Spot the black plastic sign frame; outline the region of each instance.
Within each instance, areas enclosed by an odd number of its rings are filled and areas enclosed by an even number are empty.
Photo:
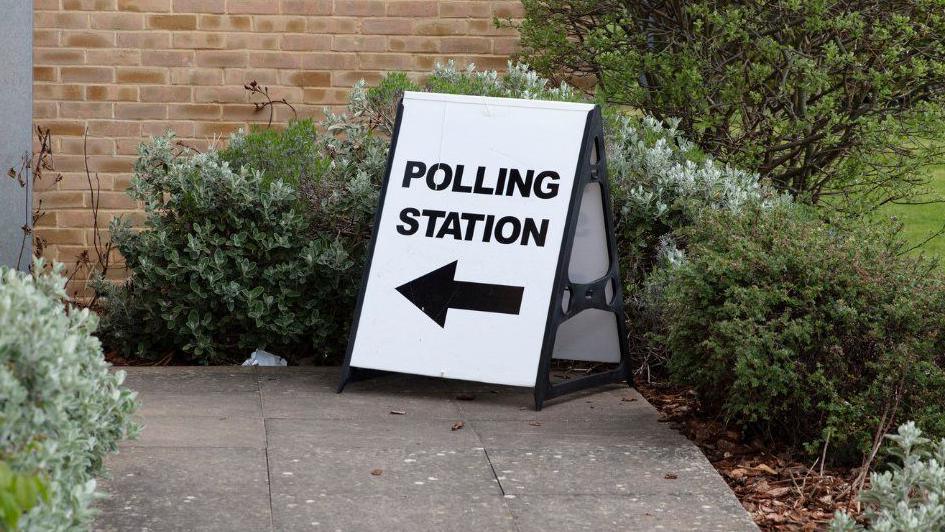
[[[599,105],[588,113],[570,200],[563,239],[556,267],[555,281],[550,300],[534,389],[535,410],[541,410],[546,400],[593,387],[625,381],[632,386],[627,335],[618,258],[613,223],[613,216],[607,171],[602,118]],[[614,314],[616,320],[620,359],[614,369],[552,384],[551,375],[554,346],[559,326],[579,313],[589,309],[596,309]],[[588,283],[574,283],[567,277],[574,245],[583,195],[588,185],[596,183],[600,186],[609,260],[609,267],[606,274]],[[348,383],[382,375],[391,372],[352,366],[351,359],[360,320],[366,288],[372,265],[376,240],[372,238],[351,329],[347,351],[337,392],[341,393]],[[390,180],[394,155],[398,140],[404,107],[402,100],[398,105],[397,115],[374,223],[375,232],[379,225]],[[607,288],[613,289],[608,303]],[[570,294],[565,305],[564,293]]]

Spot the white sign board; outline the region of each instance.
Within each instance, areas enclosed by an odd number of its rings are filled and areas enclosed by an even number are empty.
[[[404,96],[379,209],[365,283],[360,296],[347,363],[354,367],[528,387],[535,385],[556,289],[555,285],[573,201],[581,201],[574,188],[593,105],[583,104],[407,92]],[[603,250],[604,270],[596,276],[607,274],[607,234],[599,234],[595,250]],[[601,324],[592,319],[584,329],[601,332]],[[571,343],[582,333],[575,329]]]

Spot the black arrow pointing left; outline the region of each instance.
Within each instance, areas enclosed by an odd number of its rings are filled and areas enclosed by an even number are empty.
[[[458,261],[453,262],[421,276],[395,289],[404,296],[441,327],[444,327],[449,308],[487,312],[519,315],[524,287],[461,281],[455,281],[455,273]]]

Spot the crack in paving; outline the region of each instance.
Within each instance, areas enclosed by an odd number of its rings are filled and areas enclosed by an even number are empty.
[[[264,451],[266,462],[266,469],[267,491],[269,506],[269,512],[270,530],[275,530],[274,523],[274,515],[272,491],[272,487],[271,468],[269,454],[269,432],[268,421],[265,417],[263,410],[263,402],[262,391],[260,383],[260,371],[254,367],[255,380],[257,389],[257,396],[259,401],[260,413],[263,419],[263,424],[265,440],[265,446]]]

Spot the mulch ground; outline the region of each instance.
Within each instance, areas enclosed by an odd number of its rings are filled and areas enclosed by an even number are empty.
[[[696,443],[723,477],[759,527],[766,531],[803,530],[823,530],[838,509],[856,514],[856,501],[850,488],[859,470],[853,469],[822,468],[818,460],[805,463],[785,451],[771,448],[758,440],[746,442],[742,434],[719,421],[701,416],[696,396],[692,391],[675,387],[637,382],[636,387],[644,397],[660,411],[662,419]]]

